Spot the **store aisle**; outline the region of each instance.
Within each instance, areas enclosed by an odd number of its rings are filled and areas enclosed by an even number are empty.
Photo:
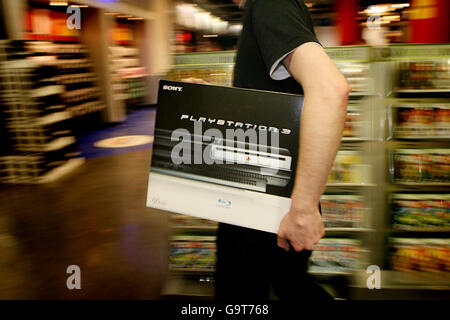
[[[145,150],[119,155],[90,159],[80,168],[54,183],[45,185],[0,185],[0,299],[158,299],[167,268],[167,215],[145,207],[147,177],[150,163],[150,150]],[[66,270],[69,265],[78,265],[81,269],[81,290],[68,290],[66,286],[67,277]]]
[[[147,150],[151,148],[153,140],[153,134],[156,109],[154,108],[147,109],[136,111],[128,115],[126,121],[116,126],[109,128],[96,131],[80,137],[78,137],[78,143],[83,155],[86,159],[120,154],[143,150]]]

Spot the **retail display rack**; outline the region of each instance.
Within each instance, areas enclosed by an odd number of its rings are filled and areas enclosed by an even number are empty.
[[[218,223],[211,221],[178,214],[170,214],[170,220],[171,236],[169,242],[169,273],[162,294],[166,296],[190,296],[198,298],[207,298],[214,295],[214,288],[213,284],[216,258],[216,245],[215,241]],[[177,81],[189,78],[199,78],[216,85],[231,86],[234,64],[235,52],[192,53],[174,55],[174,66],[167,76],[168,80]]]
[[[113,85],[114,99],[117,100],[123,100],[128,109],[145,104],[144,103],[146,92],[145,83],[144,79],[149,75],[144,68],[140,66],[137,49],[132,47],[120,45],[117,45],[109,47],[111,66],[111,77]]]
[[[181,81],[182,79],[193,78],[203,79],[209,83],[216,85],[231,86],[234,67],[235,51],[224,51],[222,52],[214,52],[196,53],[178,54],[174,55],[174,65],[167,75],[168,79],[174,81]]]
[[[450,154],[449,144],[450,138],[450,45],[392,45],[388,59],[392,72],[392,86],[387,99],[386,162],[388,170],[387,175],[386,197],[389,209],[386,227],[386,266],[392,274],[386,285],[397,288],[434,289],[450,290]]]
[[[101,99],[99,87],[96,85],[98,78],[93,71],[93,63],[89,57],[87,47],[80,43],[75,42],[69,43],[63,43],[40,41],[29,41],[25,43],[25,49],[33,55],[33,59],[54,67],[56,72],[52,79],[59,85],[64,86],[64,91],[61,96],[62,102],[65,106],[65,111],[69,112],[71,117],[78,117],[90,113],[102,110],[105,106]]]
[[[0,62],[2,119],[5,124],[7,138],[11,147],[9,151],[0,157],[0,182],[7,183],[41,183],[53,181],[68,172],[79,166],[84,161],[75,143],[75,139],[72,133],[70,121],[73,115],[67,105],[72,96],[68,95],[64,85],[60,84],[57,78],[61,73],[55,65],[27,50],[27,43],[19,41],[5,41],[0,44],[2,53]]]

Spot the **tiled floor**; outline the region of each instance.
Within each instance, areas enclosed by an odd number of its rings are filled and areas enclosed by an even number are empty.
[[[41,299],[136,299],[159,298],[166,272],[167,260],[167,215],[145,207],[145,203],[150,156],[150,149],[106,157],[88,159],[82,167],[54,183],[43,185],[0,185],[0,299],[34,298]],[[68,290],[66,286],[66,268],[70,265],[78,265],[81,269],[81,290]]]

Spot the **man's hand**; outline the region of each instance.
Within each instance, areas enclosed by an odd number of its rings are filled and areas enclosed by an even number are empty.
[[[289,252],[289,246],[288,239],[295,251],[312,250],[313,246],[325,235],[325,231],[320,212],[319,213],[318,205],[310,206],[305,205],[305,206],[297,208],[291,207],[290,211],[285,215],[280,224],[278,232],[278,246]]]

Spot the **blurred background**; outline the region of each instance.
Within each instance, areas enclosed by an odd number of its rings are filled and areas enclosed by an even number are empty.
[[[234,56],[242,26],[242,10],[231,0],[88,0],[82,1],[0,0],[0,299],[151,299],[189,297],[210,299],[213,295],[216,223],[145,208],[158,83],[160,79],[179,80],[191,77],[203,79],[214,84],[228,86],[232,83]],[[415,0],[398,2],[374,0],[305,0],[313,19],[317,36],[330,56],[346,77],[352,89],[342,145],[332,170],[322,204],[326,236],[314,249],[308,272],[333,295],[341,299],[450,299],[450,81],[449,0]],[[77,264],[81,270],[81,290],[68,290],[66,268]],[[381,290],[368,290],[366,268],[373,264],[381,269]]]

